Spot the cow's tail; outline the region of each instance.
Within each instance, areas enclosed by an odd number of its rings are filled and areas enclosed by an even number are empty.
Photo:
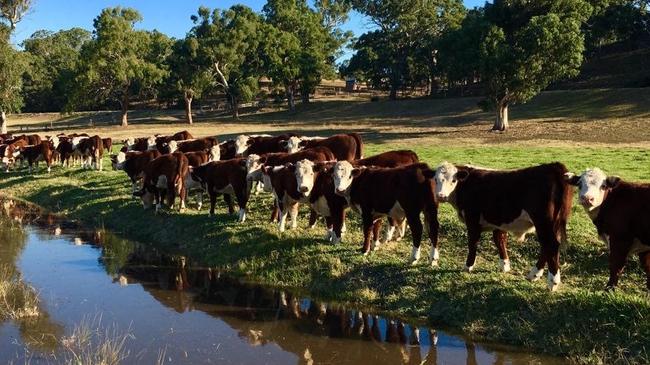
[[[349,133],[348,135],[354,138],[356,142],[357,146],[357,148],[355,154],[355,159],[359,159],[363,158],[363,142],[361,136],[357,133]]]
[[[556,185],[554,201],[555,210],[553,219],[554,223],[554,232],[561,246],[565,246],[567,243],[567,233],[566,228],[571,212],[573,197],[573,189],[564,179],[564,173],[567,171],[565,165],[561,165],[562,168],[557,180]]]

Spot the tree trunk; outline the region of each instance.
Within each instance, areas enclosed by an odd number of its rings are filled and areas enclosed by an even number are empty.
[[[0,114],[0,133],[5,134],[7,134],[7,117],[5,111],[1,111]]]
[[[186,119],[188,124],[193,124],[192,111],[192,103],[193,97],[189,96],[186,95],[184,99],[185,99],[185,109]]]
[[[508,103],[500,102],[497,106],[495,123],[492,129],[494,131],[498,131],[503,132],[507,131],[509,127],[508,110]]]
[[[232,115],[234,119],[239,119],[239,103],[236,97],[232,96],[231,95],[230,102],[232,110]]]
[[[288,88],[287,91],[287,98],[288,106],[290,111],[294,111],[295,109],[294,91],[293,90],[292,88]]]
[[[310,101],[310,96],[309,91],[305,90],[304,89],[301,93],[302,102],[305,104],[309,103]]]
[[[397,88],[393,85],[391,85],[391,87],[389,97],[390,100],[396,100],[397,98]]]
[[[128,94],[125,94],[122,101],[121,110],[121,126],[124,127],[128,127],[128,107],[129,101]]]

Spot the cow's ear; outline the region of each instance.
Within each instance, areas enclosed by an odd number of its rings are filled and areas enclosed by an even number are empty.
[[[466,170],[460,170],[456,173],[455,178],[459,181],[464,181],[469,176],[469,172]]]
[[[570,172],[568,172],[564,174],[565,181],[570,185],[577,186],[580,184],[580,176]]]
[[[606,184],[608,188],[612,189],[618,186],[621,180],[621,178],[617,176],[608,176],[606,180]]]
[[[352,174],[351,174],[353,178],[354,178],[358,177],[361,173],[361,169],[357,168],[356,168],[352,170]]]

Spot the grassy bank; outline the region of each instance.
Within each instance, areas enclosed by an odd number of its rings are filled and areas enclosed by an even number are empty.
[[[643,363],[648,361],[647,340],[650,336],[650,304],[645,291],[645,277],[637,261],[629,262],[618,292],[608,293],[603,291],[608,276],[606,247],[598,240],[594,227],[580,207],[575,207],[569,226],[569,243],[561,255],[563,285],[558,293],[549,294],[544,281],[529,283],[523,277],[536,259],[539,245],[533,236],[522,244],[511,243],[510,249],[513,272],[506,274],[498,273],[498,256],[486,233],[481,243],[475,272],[469,274],[461,271],[466,257],[465,231],[448,205],[443,205],[441,211],[441,259],[439,269],[426,266],[426,257],[415,268],[406,264],[410,251],[410,240],[388,244],[369,257],[358,255],[361,239],[358,217],[351,213],[349,228],[343,244],[334,246],[323,241],[324,227],[308,230],[306,215],[301,213],[299,229],[281,234],[269,221],[271,198],[267,194],[253,197],[248,221],[242,225],[236,223],[236,217],[227,215],[220,201],[217,218],[209,218],[206,211],[170,212],[156,216],[143,210],[129,195],[130,185],[122,172],[107,171],[99,172],[56,168],[52,173],[29,176],[25,173],[4,174],[0,179],[0,191],[95,225],[100,225],[130,238],[172,250],[180,250],[211,265],[224,267],[237,275],[246,275],[263,283],[303,288],[324,299],[369,305],[398,314],[426,318],[434,325],[444,325],[463,331],[475,338],[525,346],[538,351],[569,356],[581,362],[632,362]],[[557,160],[564,162],[572,170],[578,171],[590,166],[600,166],[608,172],[633,180],[650,180],[650,153],[641,148],[509,147],[495,145],[444,148],[423,143],[408,145],[387,141],[368,145],[366,155],[394,148],[411,147],[431,166],[445,160],[503,168],[513,168]]]

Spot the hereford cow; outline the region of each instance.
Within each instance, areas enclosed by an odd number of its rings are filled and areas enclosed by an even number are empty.
[[[318,147],[316,148],[308,149],[293,153],[280,152],[278,153],[269,153],[262,155],[252,154],[248,155],[246,162],[247,172],[249,181],[262,181],[262,175],[261,166],[277,166],[284,165],[288,163],[295,163],[301,160],[306,159],[312,161],[331,161],[335,159],[333,154],[327,147]]]
[[[346,199],[334,193],[334,184],[331,173],[334,163],[311,163],[303,162],[296,168],[296,177],[301,185],[306,186],[310,197],[309,201],[312,208],[318,215],[325,217],[328,230],[326,238],[336,244],[341,241],[345,220],[345,210],[347,206]],[[352,161],[353,166],[381,167],[390,168],[409,165],[420,162],[416,152],[408,150],[400,150],[398,151],[390,151],[363,159]],[[396,222],[389,217],[389,222],[385,242],[391,241],[398,227],[396,240],[401,240],[405,233],[406,221]],[[375,248],[380,241],[379,234],[381,227],[381,220],[376,220],[373,229]]]
[[[180,208],[184,206],[185,195],[184,178],[188,173],[189,165],[187,157],[182,153],[172,153],[174,154],[163,155],[153,160],[145,167],[144,171],[143,186],[141,190],[132,194],[141,198],[144,208],[149,209],[154,203],[156,214],[162,207],[165,199],[170,209],[174,207],[176,195],[179,195],[181,201]]]
[[[21,149],[28,145],[27,139],[16,139],[14,140],[9,140],[5,146],[4,144],[3,150],[1,155],[2,159],[2,162],[5,166],[8,173],[10,168],[16,166],[16,161],[20,159],[22,161],[20,154]]]
[[[190,173],[193,179],[205,187],[210,197],[210,216],[214,215],[217,195],[222,194],[234,195],[239,206],[239,213],[238,222],[244,222],[246,218],[246,207],[248,202],[250,189],[246,179],[246,161],[243,159],[232,159],[224,161],[214,161],[191,169]]]
[[[596,168],[586,170],[582,175],[566,174],[567,181],[571,184],[579,187],[579,200],[594,224],[600,237],[607,245],[610,252],[609,257],[609,267],[610,273],[607,288],[612,289],[616,287],[628,258],[636,254],[646,274],[646,282],[647,288],[650,292],[650,211],[650,184],[641,184],[626,182],[615,176],[608,176],[601,170]]]
[[[24,135],[18,136],[14,138],[15,140],[20,139],[22,139],[26,141],[28,145],[39,145],[42,141],[42,140],[39,135],[33,134],[31,135]]]
[[[213,146],[218,146],[219,144],[217,138],[213,137],[207,137],[198,139],[182,141],[177,141],[173,140],[169,142],[168,147],[169,153],[173,153],[177,151],[186,153],[189,152],[207,151],[211,150]]]
[[[361,137],[356,133],[351,133],[347,134],[340,134],[332,136],[328,138],[320,139],[301,139],[300,137],[294,136],[290,137],[285,145],[288,152],[296,152],[301,149],[321,146],[329,148],[334,154],[338,161],[351,161],[363,158],[363,143]]]
[[[210,152],[201,151],[184,153],[188,160],[189,166],[195,168],[212,161],[220,161],[220,149],[218,145],[211,147]],[[203,188],[200,183],[192,179],[191,174],[185,176],[185,187],[188,194],[192,191],[197,190],[197,202],[198,210],[201,210],[203,202]],[[228,194],[226,199],[228,204],[231,205]]]
[[[236,155],[246,157],[251,154],[255,154],[260,155],[268,153],[285,152],[284,144],[289,138],[297,135],[293,133],[289,133],[276,136],[264,135],[240,135],[235,139]]]
[[[104,151],[102,139],[97,135],[92,137],[84,139],[79,143],[77,149],[82,157],[82,167],[89,169],[94,169],[102,171],[103,167],[103,151]]]
[[[437,217],[438,203],[435,197],[436,184],[434,178],[435,172],[423,163],[394,168],[379,168],[355,167],[347,161],[338,161],[333,169],[333,176],[335,192],[346,198],[349,205],[361,213],[364,233],[364,239],[362,252],[367,255],[370,250],[370,240],[375,220],[387,215],[397,222],[402,222],[405,218],[410,227],[413,238],[413,247],[411,257],[411,264],[415,264],[419,259],[423,226],[420,220],[420,213],[424,213],[425,222],[431,243],[431,264],[436,265],[439,256],[438,245],[438,231],[439,225]]]
[[[138,151],[142,152],[147,150],[156,149],[155,142],[157,137],[153,136],[148,137],[136,138],[130,137],[123,141],[123,146],[120,151],[123,152]]]
[[[150,150],[141,152],[139,151],[125,152],[119,152],[117,155],[111,156],[112,164],[114,170],[123,170],[132,181],[132,191],[134,192],[138,190],[137,181],[143,176],[146,166],[155,159],[161,156],[160,152],[156,150]]]
[[[109,153],[109,154],[113,152],[112,145],[113,147],[113,143],[112,138],[102,138],[102,141],[103,149]]]
[[[539,279],[543,273],[544,267],[548,262],[549,270],[547,283],[550,290],[556,290],[560,284],[559,253],[560,242],[566,240],[566,225],[571,210],[572,190],[565,180],[566,167],[560,163],[547,164],[518,170],[506,171],[487,170],[470,166],[458,166],[445,162],[436,170],[437,195],[438,199],[450,203],[458,213],[459,218],[465,223],[467,228],[469,252],[466,263],[466,270],[471,271],[475,264],[477,246],[482,231],[492,231],[494,242],[499,252],[501,268],[505,273],[511,269],[507,251],[507,231],[517,235],[519,243],[523,241],[527,233],[536,232],[541,245],[538,262],[530,271],[527,278],[532,281]]]
[[[46,164],[48,173],[50,173],[54,154],[59,143],[59,139],[55,136],[48,140],[42,141],[37,145],[30,146],[26,146],[21,149],[21,153],[28,162],[29,172],[31,175],[34,164],[37,166],[39,161],[44,161]]]
[[[185,131],[178,132],[170,136],[163,136],[157,135],[155,140],[156,148],[162,153],[166,153],[168,143],[172,141],[182,141],[187,140],[194,139],[193,135],[189,131],[185,130]]]

